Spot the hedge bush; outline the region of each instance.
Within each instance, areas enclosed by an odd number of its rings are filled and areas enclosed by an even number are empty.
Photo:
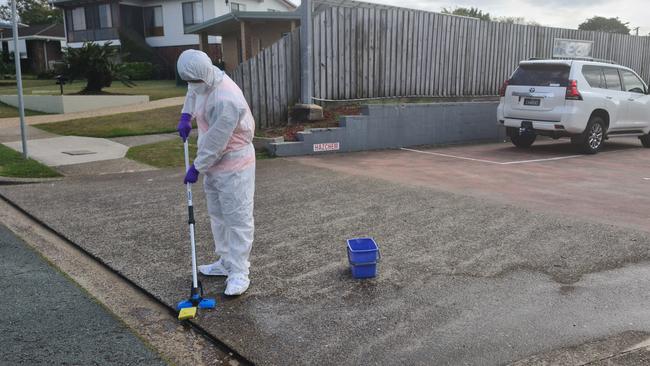
[[[120,70],[124,75],[128,76],[130,80],[150,80],[155,78],[157,72],[157,68],[152,63],[148,62],[125,62],[120,65]]]

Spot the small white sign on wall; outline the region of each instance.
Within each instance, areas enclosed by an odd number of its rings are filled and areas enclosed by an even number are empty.
[[[569,58],[588,59],[592,58],[593,45],[593,41],[576,40],[555,38],[554,42],[553,57],[556,58]]]
[[[314,144],[313,147],[313,151],[316,152],[336,151],[340,150],[340,144],[339,142],[336,142],[332,143],[324,143]]]

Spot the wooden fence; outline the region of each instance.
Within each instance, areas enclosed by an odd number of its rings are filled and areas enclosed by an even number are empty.
[[[242,89],[256,121],[258,128],[266,128],[286,124],[288,111],[288,107],[296,103],[300,96],[300,31],[296,29],[271,46],[263,50],[256,56],[251,58],[238,66],[233,73],[233,79]]]
[[[502,84],[521,60],[534,57],[551,58],[555,38],[561,38],[594,41],[593,58],[612,60],[636,70],[646,81],[650,80],[650,38],[617,34],[482,21],[475,19],[399,8],[347,7],[331,7],[314,16],[313,37],[313,64],[314,96],[317,101],[324,99],[336,100],[383,97],[418,96],[439,96],[443,97],[495,95]],[[286,122],[287,104],[296,103],[300,93],[299,34],[297,30],[263,53],[239,66],[235,72],[235,80],[243,88],[261,127]]]

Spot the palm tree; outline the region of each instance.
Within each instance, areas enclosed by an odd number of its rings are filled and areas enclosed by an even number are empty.
[[[81,94],[100,94],[103,87],[109,87],[114,79],[118,79],[128,87],[136,85],[120,72],[116,62],[120,55],[119,49],[111,45],[111,42],[107,42],[103,45],[86,42],[79,48],[74,48],[68,47],[63,51],[64,61],[67,67],[66,75],[71,81],[81,79],[86,79],[86,87],[82,90]]]

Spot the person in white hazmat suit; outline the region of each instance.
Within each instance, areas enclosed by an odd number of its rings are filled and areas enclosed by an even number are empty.
[[[202,274],[214,276],[227,276],[225,295],[240,295],[249,288],[249,260],[254,234],[254,222],[253,215],[255,180],[255,152],[252,142],[255,124],[249,107],[239,87],[221,70],[213,65],[207,54],[196,50],[187,50],[180,55],[177,64],[178,73],[182,79],[188,82],[188,91],[178,128],[179,133],[185,142],[192,128],[191,122],[192,118],[196,119],[198,130],[198,148],[196,158],[186,174],[184,183],[196,183],[199,173],[204,174],[204,187],[215,245],[215,251],[219,258],[215,263],[197,267]]]

